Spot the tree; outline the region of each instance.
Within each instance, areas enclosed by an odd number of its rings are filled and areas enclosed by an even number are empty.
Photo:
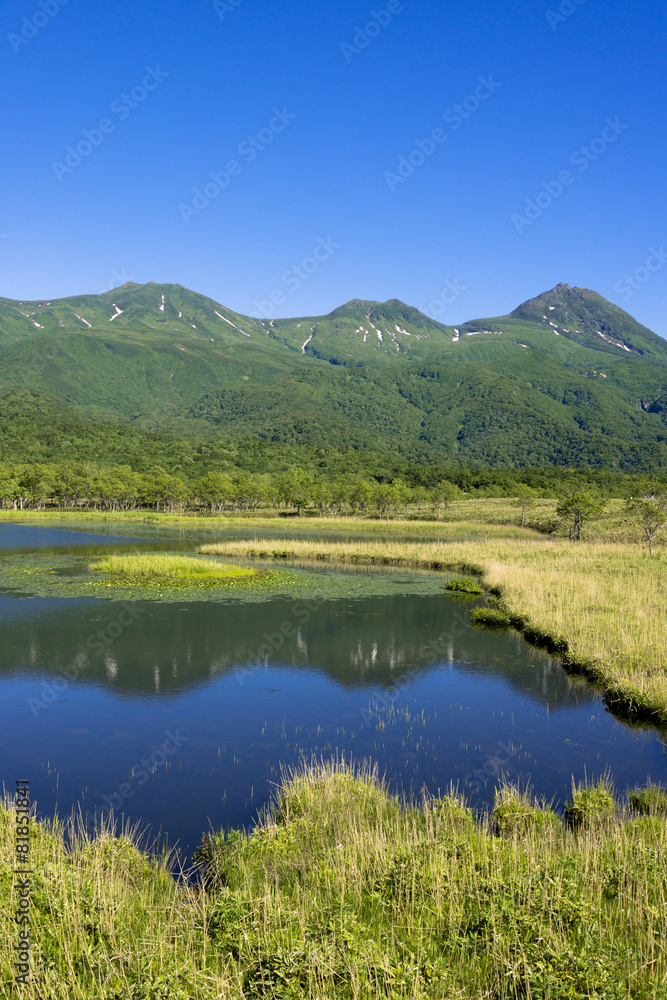
[[[398,516],[400,509],[405,508],[410,500],[411,492],[409,488],[401,478],[395,478],[390,486],[391,496],[390,503],[393,505],[396,516]]]
[[[374,491],[372,483],[365,479],[357,477],[351,486],[349,497],[349,501],[353,512],[358,509],[363,517],[367,508],[372,505],[374,498]]]
[[[522,483],[513,488],[514,496],[521,510],[521,526],[525,527],[525,518],[527,511],[535,506],[535,499],[537,495],[536,491],[528,485]]]
[[[210,472],[196,481],[194,489],[200,501],[212,511],[224,512],[227,503],[231,501],[234,494],[234,485],[230,476],[225,473],[215,472]]]
[[[637,498],[630,498],[626,503],[628,513],[639,522],[643,530],[649,546],[649,553],[652,557],[653,543],[656,537],[667,525],[667,496],[656,493],[651,493],[645,496]]]
[[[376,483],[373,489],[373,505],[377,511],[380,518],[385,514],[389,518],[389,508],[393,500],[393,494],[392,487],[386,483]]]
[[[52,494],[54,486],[54,473],[52,467],[42,464],[34,464],[23,467],[18,483],[18,487],[21,510],[25,504],[40,509],[45,500]]]
[[[18,482],[15,472],[8,467],[2,467],[0,470],[0,506],[4,505],[5,501],[13,504],[14,511],[16,510],[20,493]]]
[[[423,485],[418,485],[412,488],[412,495],[411,497],[412,503],[416,504],[418,508],[418,516],[421,516],[423,505],[428,502],[429,496],[428,490]]]
[[[447,480],[443,480],[432,488],[431,493],[432,502],[437,506],[437,515],[439,520],[441,516],[441,507],[444,503],[445,511],[447,513],[450,502],[463,496],[461,489],[453,483]]]
[[[584,523],[601,515],[606,507],[605,502],[584,491],[580,491],[565,497],[557,506],[557,514],[570,522],[570,538],[574,537],[578,541],[582,541],[582,531]]]
[[[287,470],[276,477],[275,484],[278,498],[286,505],[290,505],[296,508],[298,513],[310,504],[310,495],[313,483],[313,478],[309,473],[292,464]]]

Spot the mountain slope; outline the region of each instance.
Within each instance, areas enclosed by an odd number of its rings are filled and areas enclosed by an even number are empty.
[[[354,299],[325,316],[266,321],[243,316],[180,285],[128,284],[105,294],[35,302],[0,301],[0,392],[37,390],[89,417],[109,421],[132,421],[136,428],[190,433],[196,426],[229,440],[253,438],[299,445],[381,451],[419,462],[452,460],[491,465],[591,465],[625,469],[667,468],[667,343],[593,291],[561,285],[524,303],[508,315],[448,328],[395,299],[384,304]]]

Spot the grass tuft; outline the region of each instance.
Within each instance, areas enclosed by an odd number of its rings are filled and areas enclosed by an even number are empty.
[[[509,615],[503,611],[491,608],[478,608],[470,611],[470,615],[471,621],[474,626],[493,630],[504,630],[510,627],[512,623]]]
[[[480,595],[484,594],[484,589],[477,580],[467,577],[460,577],[449,580],[446,585],[447,590],[457,593],[472,595]]]
[[[628,794],[629,807],[635,812],[643,816],[650,816],[667,817],[667,792],[660,786],[649,781],[645,787],[632,789]]]
[[[564,816],[568,826],[575,830],[596,828],[594,827],[609,825],[616,815],[617,807],[614,797],[612,785],[607,777],[603,777],[597,783],[587,786],[580,784],[572,784],[572,799],[566,803]]]

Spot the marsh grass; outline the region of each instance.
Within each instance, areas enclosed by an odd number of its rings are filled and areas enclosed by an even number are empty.
[[[567,666],[582,672],[604,688],[609,704],[625,716],[640,716],[667,724],[667,553],[648,554],[632,544],[597,542],[576,543],[550,537],[525,537],[521,538],[488,538],[484,540],[456,540],[354,539],[322,541],[316,538],[292,539],[277,544],[274,540],[257,538],[252,541],[231,540],[200,546],[200,553],[273,559],[278,552],[281,558],[308,559],[357,564],[408,566],[469,575],[482,574],[487,589],[498,598],[499,608],[530,640],[564,654]]]
[[[131,830],[114,837],[109,829],[92,841],[82,830],[67,839],[64,828],[32,824],[32,983],[19,992],[27,1000],[317,1000],[412,1000],[541,998],[658,1000],[665,997],[667,918],[667,823],[653,816],[636,818],[617,802],[607,823],[570,829],[550,808],[509,785],[500,790],[493,814],[476,818],[454,791],[411,806],[388,794],[373,769],[353,770],[342,762],[316,763],[285,775],[272,806],[252,831],[205,837],[197,857],[201,879],[173,880],[166,857],[153,859],[138,849]],[[16,890],[13,885],[13,812],[7,807],[0,810],[0,959],[3,997],[11,995]]]
[[[144,582],[162,581],[176,583],[211,582],[227,581],[257,576],[257,570],[253,568],[222,563],[216,560],[168,553],[140,553],[136,554],[115,554],[90,563],[90,569],[94,572],[107,574],[132,584]]]

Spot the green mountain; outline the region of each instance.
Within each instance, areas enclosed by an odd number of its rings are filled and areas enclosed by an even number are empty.
[[[396,300],[382,303],[353,300],[325,316],[269,320],[244,316],[179,285],[129,284],[103,294],[34,302],[0,301],[0,413],[14,420],[31,392],[67,407],[67,426],[74,419],[90,422],[115,426],[115,435],[169,433],[181,438],[234,441],[254,439],[288,445],[373,451],[422,463],[456,462],[479,465],[584,465],[634,471],[667,468],[667,343],[593,291],[561,285],[522,304],[508,316],[471,321],[453,329]]]

